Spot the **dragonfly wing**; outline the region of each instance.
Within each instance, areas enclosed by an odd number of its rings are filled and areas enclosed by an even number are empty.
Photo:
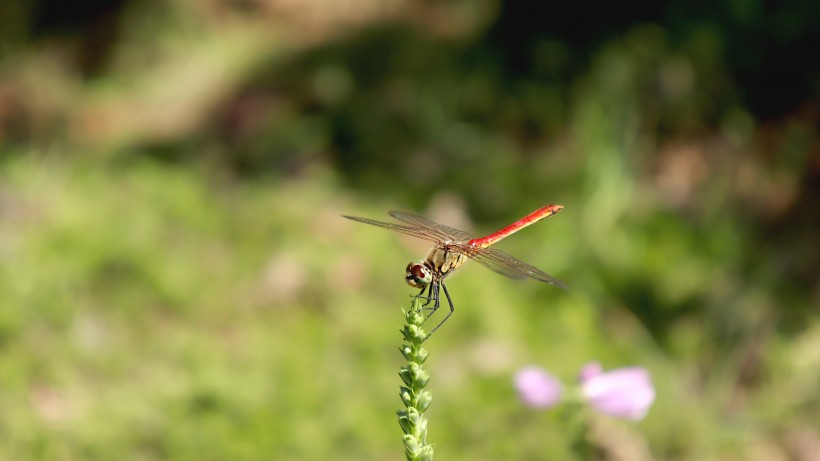
[[[437,236],[432,234],[427,230],[421,228],[408,226],[392,223],[384,222],[367,218],[343,215],[343,217],[351,220],[384,228],[432,242],[438,242]]]
[[[485,248],[467,255],[474,260],[480,263],[486,267],[498,273],[514,279],[519,279],[530,278],[557,286],[564,289],[569,289],[563,282],[533,266],[516,259],[510,255],[494,248]]]
[[[427,230],[443,241],[465,242],[470,240],[474,237],[467,232],[437,223],[416,214],[399,211],[390,211],[389,215],[404,223],[408,224],[412,227],[419,227]]]

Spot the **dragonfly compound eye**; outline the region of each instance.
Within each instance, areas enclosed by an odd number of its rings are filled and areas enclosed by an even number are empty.
[[[425,287],[431,283],[433,279],[433,275],[430,269],[423,265],[417,262],[412,262],[407,265],[405,279],[410,286],[417,288],[421,288]]]

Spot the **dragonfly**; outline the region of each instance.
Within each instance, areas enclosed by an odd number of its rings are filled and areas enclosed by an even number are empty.
[[[455,308],[444,281],[450,275],[471,259],[500,274],[513,279],[532,279],[564,289],[569,289],[563,282],[533,266],[521,261],[506,253],[490,246],[516,232],[541,220],[557,213],[565,207],[561,205],[548,205],[534,211],[515,222],[485,237],[475,238],[467,232],[434,222],[420,215],[399,211],[390,211],[389,215],[399,222],[385,222],[367,218],[342,215],[347,219],[387,229],[428,241],[433,244],[425,259],[408,263],[405,272],[405,280],[410,286],[421,290],[416,297],[425,300],[424,307],[430,311],[426,318],[430,318],[440,307],[440,290],[443,290],[450,310],[439,324],[431,330],[427,337],[440,328],[454,312]]]

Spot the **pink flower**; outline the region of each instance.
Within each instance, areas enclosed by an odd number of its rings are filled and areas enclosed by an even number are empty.
[[[562,394],[562,385],[556,378],[544,370],[536,366],[530,366],[522,369],[517,372],[514,378],[514,383],[521,399],[526,405],[537,408],[548,408],[554,405],[560,401]]]
[[[639,420],[645,417],[655,398],[655,392],[648,370],[638,367],[629,367],[603,372],[600,364],[593,362],[584,366],[579,374],[581,396],[597,411],[615,417],[632,420]],[[531,366],[522,369],[515,375],[514,382],[520,397],[524,404],[536,408],[548,408],[558,403],[562,396],[562,385],[555,377],[539,367]]]
[[[603,373],[600,364],[590,363],[583,368],[580,375],[581,387],[581,393],[591,406],[600,412],[616,417],[633,420],[639,420],[644,418],[655,398],[655,391],[648,371],[639,367],[622,368]]]

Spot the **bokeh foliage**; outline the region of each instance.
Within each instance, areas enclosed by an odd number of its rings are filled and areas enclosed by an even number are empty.
[[[72,9],[51,2],[14,0],[0,7],[0,315],[0,459],[399,459],[402,448],[396,423],[401,308],[410,304],[400,269],[426,245],[343,220],[341,213],[385,219],[387,208],[419,209],[438,221],[479,233],[499,227],[546,203],[562,203],[567,209],[500,246],[567,282],[572,290],[506,280],[472,265],[449,282],[457,312],[428,344],[435,404],[429,409],[430,436],[441,459],[568,459],[559,414],[530,412],[516,403],[510,380],[516,367],[537,362],[571,382],[584,361],[600,360],[607,368],[636,364],[652,370],[659,398],[646,421],[636,426],[595,420],[594,440],[604,459],[804,459],[820,450],[820,351],[818,231],[820,72],[811,52],[820,18],[815,2],[671,2],[633,9],[584,2],[537,9],[502,3],[359,1],[355,2],[175,1],[86,2]]]

